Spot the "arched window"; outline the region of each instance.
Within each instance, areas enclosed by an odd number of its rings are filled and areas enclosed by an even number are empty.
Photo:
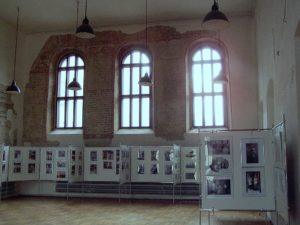
[[[119,91],[119,128],[152,128],[152,92],[151,87],[141,86],[138,83],[141,77],[146,73],[151,74],[151,60],[148,52],[144,51],[140,49],[132,49],[123,56],[120,61],[120,68]]]
[[[192,52],[189,59],[190,63],[190,102],[191,128],[228,128],[228,108],[227,85],[223,83],[216,82],[215,78],[219,76],[226,76],[225,73],[226,70],[224,60],[224,55],[220,47],[216,45],[207,43],[200,43]]]
[[[83,128],[83,118],[84,80],[84,63],[83,59],[79,56],[75,54],[69,54],[61,59],[58,65],[57,71],[56,96],[56,107],[55,128]],[[73,80],[74,76],[81,86],[81,90],[74,91],[67,89],[67,85]]]

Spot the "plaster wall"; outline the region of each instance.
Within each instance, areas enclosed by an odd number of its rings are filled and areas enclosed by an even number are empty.
[[[295,225],[300,223],[300,194],[299,181],[300,177],[299,156],[299,102],[298,98],[299,94],[300,75],[300,71],[296,69],[296,64],[300,65],[299,58],[295,59],[296,45],[299,50],[299,41],[297,45],[295,34],[297,26],[300,21],[300,2],[297,0],[287,0],[285,9],[285,1],[277,0],[262,0],[257,1],[256,10],[257,44],[258,69],[259,83],[259,101],[262,105],[261,110],[263,128],[267,128],[270,123],[276,124],[281,122],[284,114],[286,119],[286,131],[287,151],[289,196],[289,200],[291,224]],[[274,108],[273,113],[268,112],[268,108]],[[273,220],[274,225],[277,221]]]

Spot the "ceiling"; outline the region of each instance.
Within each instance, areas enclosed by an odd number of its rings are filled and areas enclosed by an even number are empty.
[[[17,12],[16,7],[20,6],[20,30],[26,33],[33,33],[55,31],[75,30],[76,24],[76,4],[77,0],[0,0],[0,19],[15,27],[16,23]],[[109,26],[135,24],[145,23],[145,0],[88,0],[88,5],[87,16],[91,24],[94,28],[98,27]],[[148,0],[148,19],[150,23],[179,20],[196,19],[201,20],[206,13],[209,12],[214,0]],[[252,15],[253,13],[255,2],[254,0],[219,0],[220,11],[224,12],[228,17],[237,16]],[[79,0],[79,16],[80,24],[84,14],[85,0]]]

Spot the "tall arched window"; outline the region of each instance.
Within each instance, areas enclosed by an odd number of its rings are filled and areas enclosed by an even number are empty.
[[[151,59],[148,53],[141,49],[132,49],[123,56],[120,61],[119,98],[119,128],[152,128],[152,92],[151,87],[141,86],[138,83],[141,77],[147,72],[151,75]]]
[[[191,128],[228,128],[228,107],[227,84],[214,82],[216,77],[224,75],[226,70],[224,60],[224,55],[221,48],[217,45],[206,43],[202,43],[192,50],[190,57],[190,99],[190,107]]]
[[[62,58],[59,63],[57,68],[56,99],[56,113],[55,128],[83,128],[83,118],[84,80],[84,63],[83,59],[79,56],[75,54],[69,54]],[[73,80],[74,75],[81,86],[82,89],[77,91],[69,90],[67,89],[67,85]]]

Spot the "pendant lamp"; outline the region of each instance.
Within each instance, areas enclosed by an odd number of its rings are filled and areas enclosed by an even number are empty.
[[[19,7],[17,7],[17,17],[16,34],[15,44],[14,59],[14,65],[13,76],[13,80],[10,86],[7,87],[6,92],[6,93],[15,94],[19,94],[21,92],[19,87],[17,85],[15,79],[16,64],[17,54],[17,49],[18,37],[19,21]]]
[[[76,72],[72,81],[72,82],[69,83],[67,87],[68,90],[72,90],[74,91],[81,90],[81,85],[77,82],[76,77],[77,70]],[[76,25],[77,28],[78,24],[78,16],[79,12],[78,14],[79,10],[79,1],[77,1],[77,12]],[[76,48],[76,43],[77,43],[75,39],[75,46]]]
[[[141,77],[139,81],[139,85],[144,86],[152,86],[153,84],[150,76],[147,71],[144,76]],[[147,30],[148,22],[148,4],[147,0],[146,0],[145,15],[145,38],[146,50],[148,47],[148,28]]]
[[[82,23],[78,28],[77,26],[76,32],[76,36],[80,38],[85,38],[87,39],[95,37],[95,35],[93,29],[89,24],[89,20],[87,18],[87,0],[86,0],[85,9],[85,17],[82,22]]]
[[[229,81],[227,77],[224,73],[221,72],[218,76],[213,79],[213,82],[221,84],[227,84]]]
[[[229,21],[225,15],[225,14],[220,11],[219,10],[219,6],[217,0],[214,0],[214,3],[211,10],[204,18],[202,22],[202,26],[204,29],[211,30],[221,30],[226,28],[230,25]]]

